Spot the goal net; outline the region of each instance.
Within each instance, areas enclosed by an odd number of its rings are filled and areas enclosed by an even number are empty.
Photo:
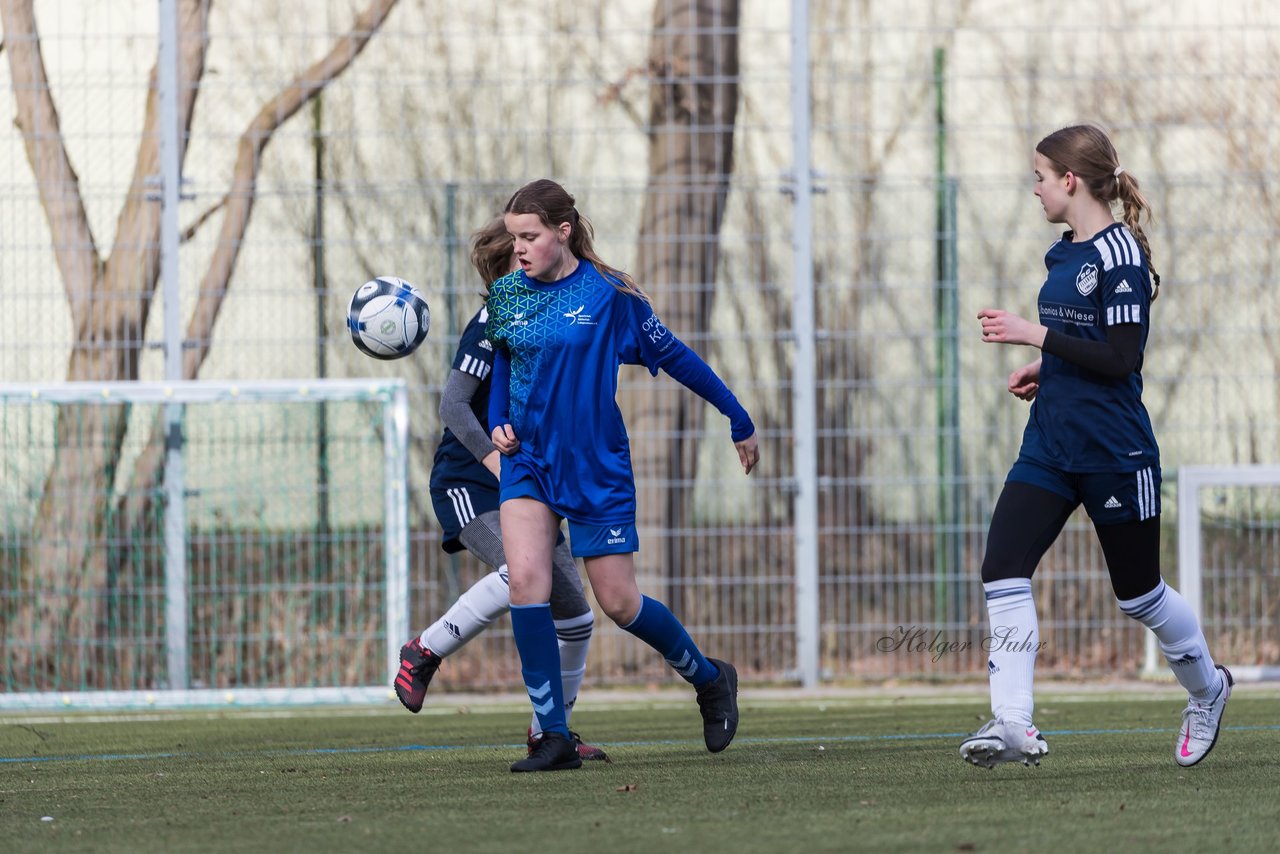
[[[370,701],[386,699],[408,625],[407,390],[402,380],[277,381],[0,385],[0,709]]]
[[[1230,667],[1237,681],[1280,680],[1280,465],[1245,465],[1241,466],[1187,466],[1177,469],[1177,525],[1178,589],[1199,616],[1214,659]],[[1168,672],[1153,636],[1148,632],[1145,670],[1149,675]]]

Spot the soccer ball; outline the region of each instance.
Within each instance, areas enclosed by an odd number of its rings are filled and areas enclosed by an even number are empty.
[[[410,354],[427,338],[430,322],[430,310],[422,293],[409,283],[395,276],[380,276],[361,285],[352,296],[348,306],[347,323],[356,347],[369,356],[385,360],[398,359]]]

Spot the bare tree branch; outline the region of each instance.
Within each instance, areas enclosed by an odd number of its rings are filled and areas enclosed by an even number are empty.
[[[202,213],[188,226],[180,233],[180,242],[186,242],[193,238],[200,228],[211,218],[218,212],[225,208],[229,197],[224,195],[221,199]]]
[[[95,286],[101,275],[101,263],[79,187],[79,181],[64,143],[58,111],[53,99],[43,58],[31,0],[3,0],[0,4],[0,19],[5,30],[13,93],[17,109],[16,126],[21,134],[50,228],[54,253],[77,331],[84,327]]]
[[[187,330],[186,340],[195,344],[184,352],[183,377],[194,380],[211,346],[213,328],[229,288],[230,280],[256,200],[256,183],[261,164],[261,156],[276,130],[343,72],[366,46],[399,0],[375,0],[355,20],[350,31],[336,42],[328,54],[296,77],[260,109],[241,136],[230,189],[222,200],[186,230],[189,236],[220,207],[226,211],[211,262],[201,282],[196,308]],[[121,514],[127,530],[133,530],[149,518],[164,460],[164,426],[157,418],[147,444],[135,462],[130,487],[125,496]]]
[[[194,343],[184,354],[183,377],[193,379],[210,350],[213,326],[224,302],[227,289],[253,209],[257,177],[261,167],[261,155],[276,130],[304,106],[333,79],[341,74],[362,51],[399,0],[373,0],[356,19],[351,30],[336,43],[328,54],[298,76],[261,109],[240,138],[224,217],[210,264],[202,280],[194,314],[188,327],[187,340]]]

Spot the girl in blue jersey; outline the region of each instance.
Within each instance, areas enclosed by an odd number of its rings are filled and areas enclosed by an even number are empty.
[[[1232,683],[1231,673],[1212,659],[1195,613],[1182,597],[1162,581],[1159,564],[1160,454],[1141,396],[1143,356],[1159,282],[1150,265],[1150,248],[1139,218],[1150,210],[1136,179],[1122,167],[1107,134],[1093,126],[1071,126],[1049,135],[1037,145],[1034,157],[1035,189],[1048,221],[1070,227],[1044,256],[1048,274],[1039,294],[1037,323],[995,308],[979,311],[983,342],[1029,345],[1041,349],[1041,358],[1012,372],[1007,383],[1010,394],[1033,402],[1020,451],[993,512],[982,575],[991,630],[988,667],[994,719],[962,744],[960,754],[973,764],[990,768],[1004,762],[1038,763],[1048,746],[1032,722],[1034,662],[1040,643],[1030,577],[1076,507],[1085,505],[1102,547],[1114,591],[1122,611],[1153,630],[1177,680],[1190,694],[1173,752],[1179,766],[1195,765],[1214,747]],[[1115,221],[1112,204],[1120,203],[1123,222]]]
[[[527,690],[545,734],[538,751],[511,766],[511,771],[547,771],[580,766],[566,727],[553,622],[547,603],[551,584],[552,551],[560,518],[568,522],[573,553],[584,560],[593,591],[603,611],[621,627],[654,647],[681,676],[695,686],[708,750],[718,752],[730,744],[738,724],[736,670],[726,662],[706,658],[667,606],[638,592],[632,555],[637,549],[635,489],[625,425],[615,399],[620,364],[641,364],[655,375],[660,368],[710,402],[727,417],[744,472],[750,473],[760,457],[750,416],[712,370],[660,322],[644,294],[627,275],[607,265],[594,253],[591,224],[575,210],[573,197],[554,181],[538,180],[516,191],[505,208],[505,223],[513,238],[520,269],[492,284],[487,333],[496,348],[489,420],[494,444],[502,453],[501,514],[504,545],[509,560],[513,627]]]
[[[463,331],[440,400],[440,415],[445,427],[433,461],[430,482],[431,499],[443,533],[442,548],[450,554],[466,550],[494,569],[462,594],[442,616],[403,646],[393,688],[402,704],[415,714],[421,710],[430,682],[444,658],[458,650],[510,609],[510,595],[499,521],[498,498],[499,453],[492,443],[487,426],[493,352],[483,333],[488,314],[483,306]],[[568,717],[583,678],[594,618],[575,562],[563,538],[553,552],[550,607],[561,660],[560,679]],[[514,270],[513,242],[502,219],[497,217],[472,237],[472,262],[486,284]],[[570,735],[581,759],[608,760],[602,749],[582,742],[575,732]],[[529,750],[534,750],[543,736],[536,715],[529,733]]]

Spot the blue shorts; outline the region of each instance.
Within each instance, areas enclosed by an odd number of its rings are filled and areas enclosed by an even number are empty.
[[[634,517],[605,525],[580,523],[567,519],[571,551],[574,557],[586,558],[617,554],[627,554],[639,551],[639,541]],[[564,518],[544,494],[531,475],[504,470],[504,480],[501,487],[501,502],[516,498],[530,498],[546,505],[559,517]]]
[[[1162,480],[1159,467],[1148,467],[1135,472],[1117,473],[1076,473],[1063,471],[1025,458],[1018,458],[1005,481],[1025,483],[1053,492],[1078,505],[1083,504],[1095,525],[1110,525],[1144,520],[1159,516],[1161,511],[1160,492]]]
[[[638,533],[634,522],[600,526],[579,524],[569,520],[570,544],[572,554],[576,557],[584,558],[618,554],[628,554],[639,551]]]

